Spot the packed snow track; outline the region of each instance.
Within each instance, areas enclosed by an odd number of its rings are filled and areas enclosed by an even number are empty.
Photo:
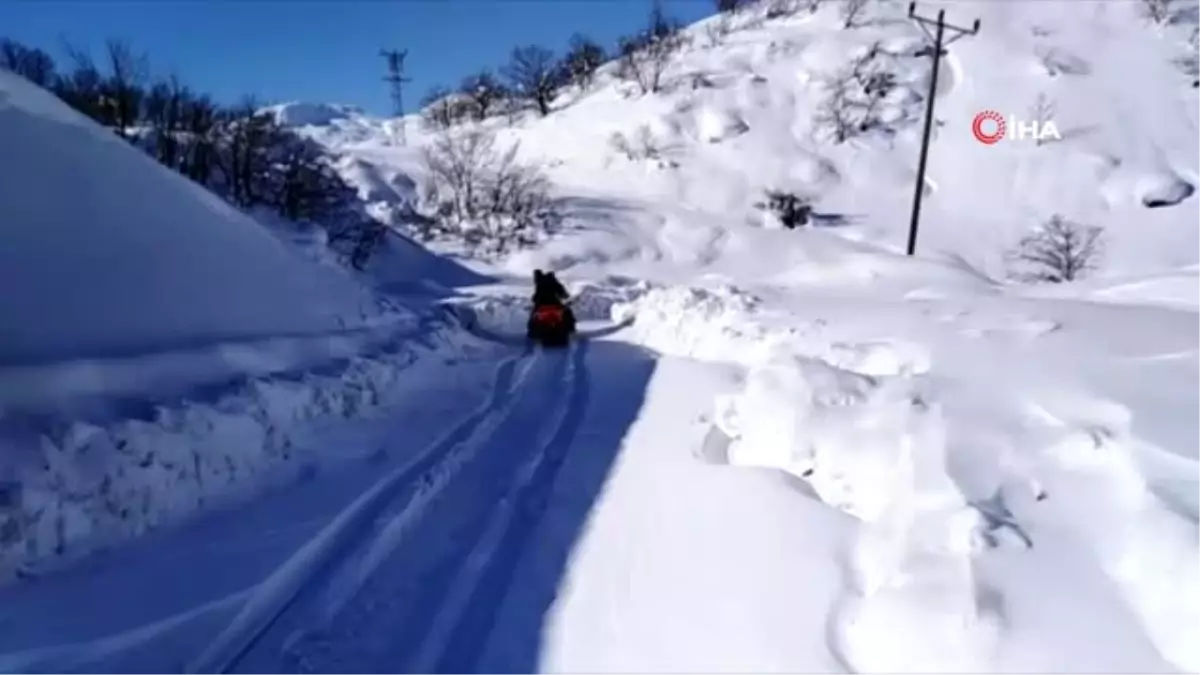
[[[248,525],[205,529],[202,523],[160,536],[174,540],[124,554],[122,575],[103,570],[104,590],[91,570],[90,602],[118,603],[161,567],[209,588],[131,625],[105,627],[99,619],[64,645],[11,651],[0,656],[1,670],[80,669],[161,669],[192,672],[445,671],[534,667],[540,620],[553,596],[578,527],[588,512],[642,398],[624,389],[644,385],[652,368],[650,356],[624,344],[577,340],[564,350],[545,350],[528,345],[518,351],[502,347],[483,400],[471,410],[460,384],[457,413],[433,424],[440,436],[416,445],[396,428],[379,450],[359,462],[358,475],[372,477],[349,490],[341,474],[311,476],[307,493],[294,486],[275,495],[274,513],[302,511],[297,504],[320,488],[340,490],[343,501],[314,518],[301,512],[289,516],[293,526],[271,519],[272,532],[305,527],[308,534],[285,545],[268,545],[274,534]],[[484,654],[500,607],[530,616],[529,626],[504,626],[529,636],[529,650],[500,657],[522,663],[490,663]],[[168,550],[179,544],[225,549],[210,556],[167,556]],[[40,611],[54,611],[32,588],[24,599]],[[541,518],[557,492],[559,501],[547,533]],[[228,520],[256,520],[255,511],[273,508],[253,505]],[[589,361],[602,358],[604,376],[594,385]],[[516,585],[512,579],[522,565],[537,568]],[[593,412],[587,403],[598,394],[610,402]],[[586,448],[575,448],[583,426],[587,426]],[[225,575],[241,576],[239,591],[230,580],[216,581]],[[563,495],[579,507],[562,506]],[[161,579],[175,588],[179,580]]]
[[[566,354],[531,349],[499,365],[489,400],[411,461],[387,475],[340,514],[263,583],[223,633],[190,665],[193,672],[259,672],[284,666],[285,670],[356,670],[372,663],[396,669],[439,672],[469,670],[475,657],[471,645],[479,645],[497,604],[503,601],[504,580],[516,562],[531,519],[536,519],[581,419],[587,396],[586,342],[576,342]]]

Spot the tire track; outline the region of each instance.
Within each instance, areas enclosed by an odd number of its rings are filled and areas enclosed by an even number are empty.
[[[504,598],[525,547],[528,532],[544,508],[557,471],[582,417],[587,395],[586,344],[579,341],[564,351],[550,350],[546,357],[553,364],[520,393],[521,403],[484,438],[481,433],[459,454],[464,466],[444,477],[445,485],[426,499],[421,507],[397,514],[383,530],[396,530],[375,539],[377,544],[355,571],[359,577],[317,621],[283,637],[280,663],[257,659],[243,667],[288,672],[397,672],[430,670],[413,662],[439,663],[447,652],[468,644],[466,656],[475,661],[477,625],[490,626],[497,607]]]
[[[544,513],[558,474],[582,421],[589,400],[590,382],[586,365],[586,341],[572,344],[567,382],[570,392],[556,414],[557,422],[543,430],[534,454],[517,470],[512,487],[498,504],[481,536],[465,558],[439,612],[433,617],[430,629],[407,670],[414,672],[470,672],[484,649],[498,610],[504,600],[528,540]]]
[[[383,477],[361,496],[340,512],[323,530],[310,540],[260,584],[228,626],[198,655],[186,665],[185,672],[229,672],[254,647],[268,630],[289,608],[304,589],[310,587],[324,574],[331,574],[338,562],[349,556],[361,538],[368,536],[375,520],[405,489],[453,456],[452,451],[467,441],[490,420],[506,416],[542,354],[526,347],[521,353],[502,362],[496,369],[491,393],[487,401],[412,459]]]

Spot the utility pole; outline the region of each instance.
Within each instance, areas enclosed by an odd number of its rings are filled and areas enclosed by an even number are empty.
[[[926,109],[922,142],[907,247],[907,255],[914,256],[926,166],[932,125],[940,59],[946,52],[944,48],[961,37],[978,34],[981,20],[976,19],[971,29],[965,29],[944,23],[945,9],[939,10],[936,21],[916,15],[916,1],[909,4],[909,18],[915,20],[922,30],[933,42],[932,48],[929,53],[933,60],[929,91]],[[948,28],[957,33],[948,40],[944,42],[944,31]],[[937,28],[935,35],[930,35],[927,25],[933,25]]]
[[[404,119],[403,95],[402,91],[403,83],[410,81],[412,79],[404,76],[404,60],[407,54],[407,50],[402,51],[394,50],[381,50],[381,55],[386,59],[388,74],[383,79],[390,84],[394,115],[398,118],[400,139],[401,145],[406,145],[406,140]]]

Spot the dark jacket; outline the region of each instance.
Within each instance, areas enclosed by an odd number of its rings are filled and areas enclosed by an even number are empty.
[[[571,297],[565,288],[553,273],[543,273],[535,271],[534,278],[535,288],[532,302],[536,305],[561,304]]]

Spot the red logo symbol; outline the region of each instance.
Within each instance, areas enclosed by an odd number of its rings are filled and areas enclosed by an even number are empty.
[[[994,144],[1003,138],[1006,132],[1006,124],[1002,116],[994,110],[985,110],[976,115],[972,124],[972,132],[976,139],[984,144],[990,145]],[[988,122],[994,123],[995,129],[989,133],[984,130],[984,125]]]

